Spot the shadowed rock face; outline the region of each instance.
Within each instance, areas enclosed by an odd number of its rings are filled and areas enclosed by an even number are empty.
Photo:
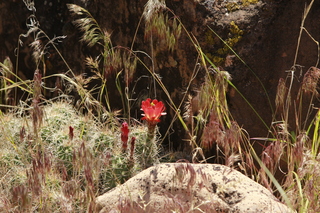
[[[96,200],[99,213],[112,212],[169,212],[176,210],[180,212],[186,212],[190,210],[194,210],[194,212],[201,212],[197,208],[205,212],[235,212],[244,213],[271,212],[276,213],[291,212],[291,210],[277,200],[268,190],[244,175],[237,171],[225,166],[216,164],[199,164],[177,163],[172,163],[168,164],[161,164],[147,169],[130,179],[125,183],[100,196]]]

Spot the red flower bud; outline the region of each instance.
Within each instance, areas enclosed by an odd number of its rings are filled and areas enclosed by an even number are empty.
[[[128,124],[125,122],[122,123],[121,132],[121,140],[123,144],[122,143],[123,150],[126,150],[127,149],[127,145],[129,132]]]

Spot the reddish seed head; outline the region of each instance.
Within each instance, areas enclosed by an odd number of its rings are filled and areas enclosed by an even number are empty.
[[[134,137],[132,137],[131,140],[130,154],[130,158],[134,157],[133,156],[135,146],[135,142],[136,138]]]
[[[165,108],[164,104],[162,102],[155,99],[151,101],[151,100],[149,97],[146,101],[142,101],[141,110],[145,113],[141,115],[144,116],[142,119],[147,121],[149,125],[156,125],[160,120],[161,115],[165,115],[167,113],[163,111],[165,110]]]
[[[23,141],[26,135],[26,131],[24,127],[25,126],[23,126],[20,131],[20,135],[19,133],[20,138],[20,142],[24,142]]]
[[[73,140],[74,136],[74,128],[71,126],[69,126],[69,139],[72,140]]]
[[[134,149],[135,143],[136,138],[134,137],[132,137],[131,140],[131,149]]]

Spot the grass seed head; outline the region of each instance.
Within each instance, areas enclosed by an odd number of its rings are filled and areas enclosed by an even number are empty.
[[[302,90],[306,92],[307,93],[315,94],[318,95],[317,86],[320,76],[320,69],[315,67],[311,67],[305,74],[302,83]]]
[[[287,94],[287,88],[285,84],[285,80],[282,78],[280,78],[278,84],[277,88],[276,101],[275,99],[276,108],[278,109],[283,107],[286,100]]]

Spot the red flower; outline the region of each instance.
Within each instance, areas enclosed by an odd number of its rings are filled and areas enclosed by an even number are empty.
[[[156,125],[160,120],[161,115],[165,115],[166,113],[164,112],[165,108],[163,103],[162,102],[155,99],[152,102],[150,98],[149,97],[146,101],[142,101],[141,110],[143,110],[144,114],[141,115],[144,116],[142,119],[147,121],[149,125]]]

